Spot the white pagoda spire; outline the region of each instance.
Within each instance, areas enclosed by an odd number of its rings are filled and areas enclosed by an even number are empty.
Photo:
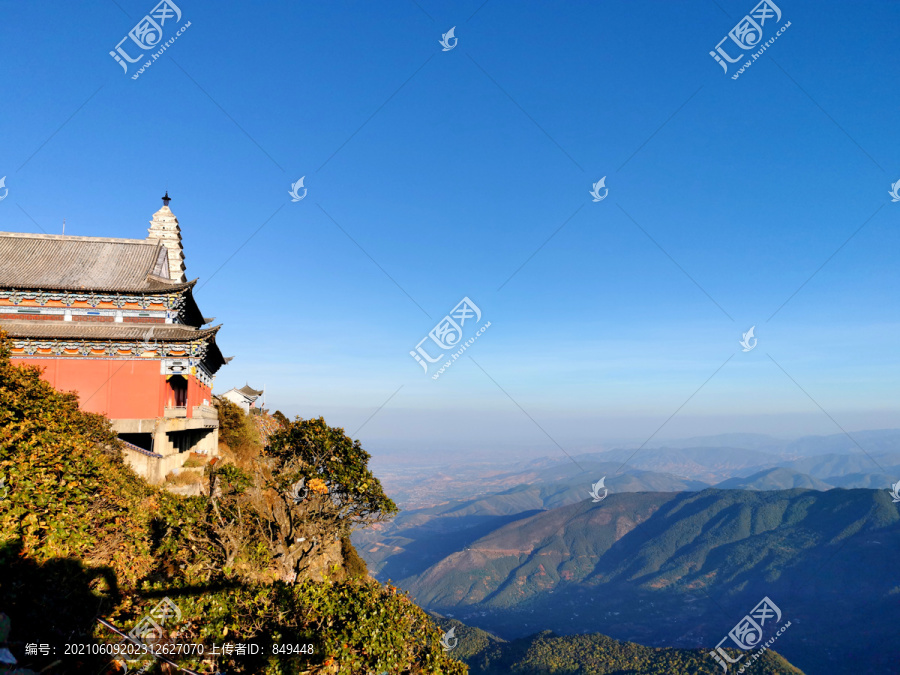
[[[169,277],[173,280],[183,282],[187,280],[185,272],[184,253],[178,221],[168,206],[170,199],[166,190],[166,195],[162,198],[163,204],[162,208],[153,215],[148,232],[148,240],[158,240],[167,248],[169,268]]]

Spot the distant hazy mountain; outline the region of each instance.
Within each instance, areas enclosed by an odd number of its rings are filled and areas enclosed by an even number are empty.
[[[780,490],[798,488],[821,490],[830,490],[833,486],[810,476],[785,467],[777,467],[761,471],[745,478],[732,478],[713,486],[719,489],[763,490]]]
[[[778,462],[780,465],[820,479],[825,480],[830,477],[870,473],[884,473],[889,476],[895,471],[900,479],[900,450],[891,452],[862,454],[858,452],[851,454],[830,453],[789,461]]]
[[[871,454],[895,451],[900,451],[900,429],[854,431],[848,434],[840,433],[828,435],[812,435],[793,440],[782,439],[762,434],[744,433],[732,433],[667,441],[663,443],[653,443],[650,447],[686,448],[693,447],[728,447],[759,451],[774,454],[782,454],[796,456],[811,456],[830,453],[867,452]]]
[[[770,597],[800,626],[791,637],[782,637],[776,649],[805,671],[841,673],[880,672],[897,664],[889,658],[900,618],[900,567],[900,515],[887,490],[789,490],[768,492],[712,489],[691,493],[616,493],[596,504],[589,499],[513,520],[445,556],[420,573],[399,581],[426,608],[454,615],[511,639],[545,628],[562,634],[588,631],[657,646],[706,647],[714,645],[764,596]]]
[[[792,441],[788,439],[781,439],[770,435],[751,433],[727,433],[708,436],[702,436],[652,443],[649,447],[687,448],[694,447],[724,447],[739,448],[771,453],[778,453]]]
[[[869,430],[853,432],[848,435],[843,433],[826,436],[811,436],[803,437],[790,443],[785,447],[783,452],[803,456],[812,456],[830,453],[843,453],[876,454],[900,451],[900,429],[888,429],[886,430]]]
[[[756,450],[724,446],[695,447],[690,446],[681,448],[666,447],[656,448],[643,448],[636,452],[632,449],[618,449],[596,454],[575,457],[580,463],[588,459],[617,462],[627,462],[627,467],[669,474],[687,479],[713,484],[736,475],[742,476],[751,474],[765,467],[772,466],[785,458],[781,456]]]
[[[832,482],[827,479],[855,474],[881,474],[887,477],[887,485],[900,479],[900,429],[852,432],[853,441],[844,434],[805,437],[795,440],[786,440],[760,434],[726,434],[673,441],[640,448],[619,448],[575,455],[574,459],[561,455],[514,462],[462,463],[433,466],[418,466],[402,463],[378,462],[378,473],[388,494],[404,508],[420,508],[455,500],[468,500],[524,485],[548,484],[563,480],[589,479],[593,482],[603,476],[620,478],[623,473],[641,470],[665,475],[683,483],[684,487],[644,480],[645,488],[628,486],[628,490],[646,489],[659,491],[701,489],[735,477],[742,478],[776,466],[784,466],[832,485],[850,487],[884,486],[884,479],[862,477],[858,480]]]
[[[585,675],[673,675],[718,674],[721,668],[706,650],[652,648],[629,642],[621,642],[600,634],[586,634],[559,636],[547,631],[509,642],[453,619],[437,618],[437,622],[444,632],[454,631],[449,644],[455,644],[451,655],[468,663],[470,675],[508,675],[515,672],[524,675],[558,675],[562,673]],[[774,651],[767,651],[754,665],[758,672],[774,675],[803,675],[802,671],[794,667]],[[737,659],[739,652],[731,649],[729,658]]]
[[[761,471],[779,466],[807,475],[824,483],[813,489],[826,489],[835,485],[826,478],[854,474],[883,474],[894,481],[900,478],[900,447],[888,451],[874,450],[864,453],[855,447],[845,452],[810,452],[812,447],[820,448],[843,447],[830,436],[818,446],[808,445],[807,439],[791,450],[785,450],[780,454],[730,447],[643,448],[639,452],[623,449],[575,457],[580,463],[587,461],[627,462],[626,467],[646,470],[723,487],[737,487],[739,482],[722,483],[732,478],[745,478]],[[890,447],[883,437],[882,442],[870,444],[873,448]],[[848,484],[844,487],[869,487],[866,485]],[[881,432],[866,432],[859,435],[864,438],[867,433],[875,434]],[[776,484],[767,489],[780,489]],[[792,487],[784,484],[781,488]]]

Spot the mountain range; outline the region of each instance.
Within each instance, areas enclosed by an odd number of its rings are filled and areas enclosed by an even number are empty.
[[[422,607],[491,631],[511,643],[550,630],[554,640],[590,632],[657,647],[712,648],[764,596],[781,605],[792,620],[791,634],[775,648],[806,672],[867,672],[892,667],[900,653],[894,629],[900,622],[900,576],[894,563],[900,556],[898,509],[887,489],[900,478],[900,430],[883,430],[786,440],[755,434],[737,434],[666,442],[662,447],[627,448],[458,469],[445,467],[440,481],[453,486],[447,495],[423,473],[416,499],[429,505],[404,511],[394,520],[353,536],[374,575],[410,591]],[[608,497],[594,503],[589,492],[603,476]]]
[[[815,489],[846,488],[888,488],[900,478],[900,429],[866,431],[786,440],[760,434],[731,434],[668,441],[664,444],[586,452],[569,456],[562,455],[510,462],[462,461],[437,465],[417,466],[406,461],[392,462],[382,459],[378,466],[382,481],[391,497],[405,509],[421,509],[453,501],[468,500],[526,485],[549,484],[559,481],[588,484],[607,474],[609,486],[619,480],[618,490],[695,490],[718,485],[732,478],[745,478],[771,468],[783,467],[822,482],[809,481],[805,484]],[[649,475],[631,485],[622,480],[625,475],[636,475],[640,471],[657,474],[655,482],[649,482]],[[787,478],[782,474],[784,481],[778,485],[782,490],[804,483],[802,478]]]

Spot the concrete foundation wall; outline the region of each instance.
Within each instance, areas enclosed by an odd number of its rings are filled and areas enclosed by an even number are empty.
[[[211,457],[218,456],[218,421],[197,418],[183,419],[154,418],[156,419],[124,419],[112,420],[113,430],[119,434],[148,433],[153,436],[152,453],[161,457],[151,456],[129,448],[125,450],[124,457],[126,462],[141,476],[150,483],[158,484],[163,482],[166,475],[176,469],[180,469],[192,452],[202,454]]]
[[[151,457],[130,449],[126,449],[123,454],[125,462],[134,469],[136,473],[149,483],[157,485],[163,483],[167,474],[181,467],[190,456],[190,452],[181,453],[162,458]]]

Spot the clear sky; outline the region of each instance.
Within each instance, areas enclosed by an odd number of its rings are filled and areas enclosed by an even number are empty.
[[[200,277],[196,295],[204,312],[224,324],[218,344],[236,360],[220,371],[215,389],[266,385],[270,407],[343,426],[376,452],[409,451],[423,458],[466,450],[547,454],[574,451],[624,438],[688,436],[739,430],[794,435],[899,426],[897,380],[899,205],[887,194],[900,176],[897,2],[786,2],[762,27],[765,42],[790,23],[752,66],[731,79],[755,47],[725,73],[709,54],[719,43],[734,58],[741,50],[727,35],[754,2],[511,2],[507,0],[388,2],[204,3],[176,0],[182,15],[163,24],[164,42],[191,23],[136,80],[110,56],[118,43],[132,57],[141,51],[127,34],[154,6],[153,0],[91,3],[3,3],[0,173],[9,192],[0,204],[0,230],[58,233],[93,236],[142,237],[165,189],[183,230],[188,277]],[[490,327],[435,381],[408,353],[466,296],[483,312],[463,326],[464,341],[488,320]],[[745,353],[738,343],[752,325],[758,346]],[[293,203],[288,190],[303,175],[307,194]],[[605,175],[601,202],[588,193]]]

